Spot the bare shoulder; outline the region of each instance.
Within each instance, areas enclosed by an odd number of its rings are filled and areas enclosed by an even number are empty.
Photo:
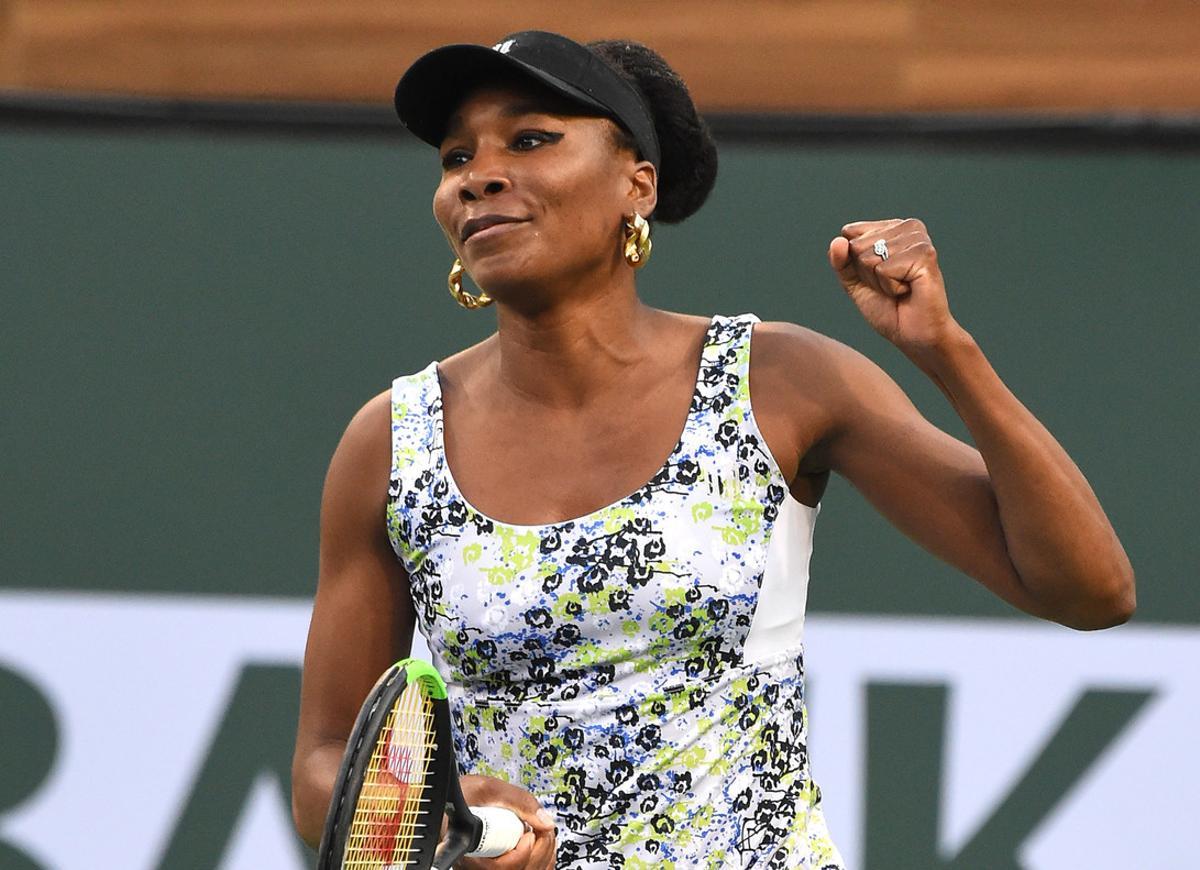
[[[792,488],[792,495],[807,504],[815,504],[824,488],[818,450],[834,423],[825,384],[831,380],[828,373],[833,366],[831,340],[811,329],[787,322],[760,322],[753,327],[750,363],[750,399],[755,418],[769,449]]]
[[[863,354],[837,340],[809,328],[789,322],[761,322],[754,327],[750,371],[752,406],[761,428],[784,473],[819,474],[830,467],[830,447],[839,432],[866,413],[872,413],[896,402],[906,403],[906,399],[889,376]]]
[[[815,374],[824,374],[828,370],[837,370],[858,365],[866,357],[848,345],[805,326],[783,321],[764,321],[755,325],[753,342],[755,361],[767,369],[782,367],[794,371],[797,364],[816,369]]]
[[[371,501],[381,500],[385,496],[391,461],[391,389],[386,389],[366,401],[353,416],[346,427],[332,458],[326,480],[327,496],[330,489],[347,494],[356,492],[368,495]]]
[[[834,413],[844,413],[857,406],[874,404],[881,398],[880,391],[892,398],[899,389],[889,375],[864,354],[842,342],[806,327],[786,322],[762,322],[755,327],[752,360],[753,383],[762,383],[790,394],[800,402],[806,398],[816,401]]]
[[[706,333],[708,328],[712,321],[710,317],[685,313],[665,311],[661,311],[658,313],[667,315],[674,321],[678,323],[686,330],[692,332],[698,331],[702,334]]]
[[[344,438],[349,438],[356,443],[365,442],[390,441],[391,395],[391,389],[387,388],[365,402],[354,415],[347,426]]]
[[[764,387],[766,392],[789,396],[795,401],[811,400],[825,405],[836,399],[838,391],[863,363],[869,361],[848,345],[805,326],[782,321],[765,321],[754,326],[751,361],[752,385]]]

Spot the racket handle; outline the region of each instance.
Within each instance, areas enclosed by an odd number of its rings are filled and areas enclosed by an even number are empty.
[[[507,809],[493,806],[471,807],[469,811],[484,823],[479,843],[475,850],[468,853],[470,857],[492,858],[504,854],[516,846],[526,829],[525,825],[515,813]]]

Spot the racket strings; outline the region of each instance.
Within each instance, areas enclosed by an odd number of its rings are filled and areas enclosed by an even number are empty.
[[[360,870],[379,870],[408,867],[426,834],[427,821],[433,815],[425,810],[429,800],[425,795],[432,756],[436,748],[432,700],[425,696],[417,684],[408,684],[390,710],[372,752],[350,826],[342,867]],[[440,817],[437,813],[438,829],[429,833],[436,837],[440,834]]]

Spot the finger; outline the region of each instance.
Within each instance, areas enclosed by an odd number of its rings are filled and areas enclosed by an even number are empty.
[[[872,221],[859,221],[846,224],[841,228],[841,235],[848,239],[856,239],[868,234],[881,232],[892,226],[902,223],[904,219],[891,219]]]
[[[828,256],[831,267],[844,279],[852,279],[855,273],[851,261],[851,249],[849,241],[839,236],[831,240],[828,251]]]
[[[875,275],[874,266],[879,258],[871,252],[870,244],[864,246],[861,240],[857,239],[850,242],[850,250],[847,264],[839,273],[846,285],[860,284],[872,289],[883,292]]]
[[[882,291],[893,296],[901,296],[909,292],[911,288],[898,277],[908,271],[906,266],[902,269],[896,267],[902,262],[907,263],[906,255],[914,249],[924,250],[919,247],[929,239],[923,232],[913,231],[885,239],[888,246],[888,257],[886,261],[881,255],[874,252],[874,242],[869,250],[863,252],[862,257],[871,264],[875,282]]]
[[[895,295],[902,295],[910,291],[914,280],[936,268],[935,256],[931,245],[927,243],[912,246],[900,254],[879,265],[878,270],[882,278],[894,282],[903,289]]]
[[[885,242],[889,257],[901,252],[908,247],[927,237],[915,232],[909,232],[899,233],[893,230],[885,233],[874,233],[858,237],[849,242],[851,257],[869,262],[873,266],[876,260],[883,259],[882,255],[876,252],[876,246],[881,240]]]
[[[893,236],[887,238],[891,255],[900,254],[915,246],[929,241],[928,235],[922,231],[918,230],[910,231],[899,231]]]
[[[545,868],[553,868],[555,862],[556,848],[556,837],[552,832],[535,838],[530,859],[530,867],[540,869]]]
[[[864,231],[855,233],[854,240],[862,239],[873,243],[877,238],[882,237],[888,238],[913,232],[918,232],[928,235],[925,225],[919,218],[895,218],[886,220],[867,222],[860,222],[867,227]]]
[[[526,832],[521,838],[513,849],[493,859],[486,859],[486,863],[480,863],[489,870],[522,870],[530,865],[536,839],[533,832]]]
[[[929,237],[924,225],[920,220],[910,218],[892,222],[886,226],[861,235],[850,241],[852,256],[865,260],[874,267],[876,259],[887,259],[899,254],[912,245],[923,241],[928,243]],[[881,243],[886,255],[879,251],[878,247]]]
[[[892,258],[887,261],[881,260],[873,266],[874,285],[882,292],[889,296],[900,297],[910,292],[910,287],[897,277],[891,277],[894,269],[888,270],[889,265],[895,262]]]
[[[472,775],[462,779],[464,793],[468,795],[468,802],[477,806],[496,806],[511,810],[529,827],[543,831],[554,828],[554,817],[548,814],[539,815],[543,808],[538,799],[529,791],[500,780]]]
[[[520,801],[508,806],[530,830],[543,834],[555,830],[555,820],[531,795],[529,801]]]
[[[540,829],[545,827],[544,821],[536,816],[541,807],[534,801],[532,808],[521,800],[512,800],[508,794],[494,795],[484,800],[472,803],[472,806],[501,808],[510,811],[516,815],[524,825],[527,830],[536,827]]]

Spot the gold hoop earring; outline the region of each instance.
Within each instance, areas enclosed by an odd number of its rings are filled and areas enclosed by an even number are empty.
[[[494,300],[483,291],[477,297],[462,289],[462,277],[464,269],[461,259],[456,258],[449,273],[448,280],[449,292],[459,305],[468,310],[475,310],[491,304]]]
[[[635,269],[643,268],[651,256],[652,246],[649,222],[635,211],[631,218],[625,218],[624,224],[625,232],[623,248],[623,254],[627,263]]]

